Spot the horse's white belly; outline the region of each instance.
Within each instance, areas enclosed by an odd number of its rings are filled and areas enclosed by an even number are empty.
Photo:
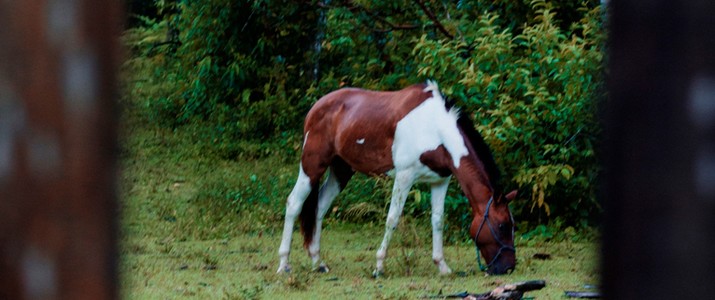
[[[410,171],[413,173],[415,182],[424,183],[434,183],[441,182],[446,178],[441,176],[437,173],[433,171],[427,166],[423,164],[419,163],[412,166]],[[396,173],[395,169],[391,169],[384,174],[389,177],[394,179]]]

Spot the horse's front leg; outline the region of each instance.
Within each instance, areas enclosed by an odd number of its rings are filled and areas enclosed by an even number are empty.
[[[392,192],[390,205],[386,222],[385,234],[380,247],[377,252],[376,257],[377,259],[376,268],[373,274],[374,278],[380,276],[384,271],[384,262],[387,252],[387,248],[393,233],[396,229],[400,217],[409,191],[414,181],[413,176],[409,173],[405,171],[396,173],[395,181]]]
[[[449,181],[449,177],[442,182],[432,184],[431,189],[432,198],[431,201],[432,205],[431,220],[433,235],[433,261],[438,268],[441,275],[450,274],[452,271],[445,262],[443,249],[444,205],[445,197],[447,192]]]

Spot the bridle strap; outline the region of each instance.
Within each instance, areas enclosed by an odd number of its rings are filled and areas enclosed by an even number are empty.
[[[492,195],[488,201],[486,207],[484,215],[482,221],[479,226],[474,238],[478,264],[481,271],[486,271],[493,265],[503,252],[505,250],[515,252],[515,247],[509,246],[503,243],[496,232],[491,222],[488,217],[489,215],[489,211],[494,199]],[[486,223],[493,237],[497,242],[500,246],[500,247],[497,253],[489,263],[486,266],[482,265],[480,252],[477,240],[479,235],[481,231],[484,226]],[[510,212],[510,216],[512,223],[514,222],[513,217]],[[512,225],[512,236],[514,236],[514,228]]]

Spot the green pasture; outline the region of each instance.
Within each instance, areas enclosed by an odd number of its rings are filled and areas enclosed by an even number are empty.
[[[436,1],[428,0],[314,1],[158,0],[130,1],[127,26],[122,38],[126,58],[121,65],[121,98],[120,264],[121,295],[127,299],[348,299],[419,298],[463,292],[483,292],[505,283],[536,279],[547,280],[546,288],[530,295],[539,299],[559,299],[565,290],[580,290],[598,283],[598,224],[602,210],[596,195],[600,170],[597,153],[601,129],[597,116],[599,103],[604,98],[605,50],[604,11],[597,0],[573,2],[538,0],[508,1]],[[475,249],[467,234],[471,218],[467,201],[454,181],[445,200],[445,256],[455,274],[440,277],[431,260],[431,244],[429,188],[418,184],[410,194],[400,224],[389,249],[384,278],[372,279],[376,250],[382,238],[392,180],[356,175],[333,204],[324,223],[322,257],[332,270],[326,274],[313,273],[297,229],[293,241],[292,274],[276,274],[285,200],[296,178],[302,137],[302,122],[311,105],[326,93],[345,86],[382,90],[396,90],[431,78],[439,82],[441,92],[470,117],[494,153],[506,190],[519,189],[519,196],[510,204],[517,223],[516,245],[518,265],[511,275],[488,277],[477,270]]]
[[[288,299],[408,299],[465,292],[483,292],[505,283],[535,279],[545,279],[548,287],[531,295],[539,299],[560,298],[564,290],[579,290],[586,284],[598,284],[598,261],[597,240],[587,232],[576,232],[571,228],[550,238],[548,229],[542,234],[531,233],[527,239],[520,232],[516,241],[518,265],[514,273],[503,276],[487,276],[477,270],[475,250],[466,237],[466,231],[450,232],[452,242],[446,243],[445,254],[455,274],[440,277],[431,261],[431,234],[428,215],[405,215],[391,244],[386,265],[386,276],[374,280],[370,275],[375,263],[375,252],[382,236],[386,199],[363,199],[377,210],[373,219],[360,222],[348,217],[348,210],[337,207],[371,182],[378,188],[389,184],[358,177],[337,200],[326,221],[322,246],[322,256],[332,269],[327,275],[311,271],[310,260],[302,246],[300,233],[295,232],[292,254],[293,274],[276,274],[282,221],[282,207],[291,187],[297,168],[296,162],[277,157],[249,160],[225,160],[203,152],[191,142],[191,132],[144,128],[126,119],[122,155],[120,264],[121,294],[124,299],[271,299],[277,297]],[[549,254],[551,258],[544,261],[533,257],[535,253]]]

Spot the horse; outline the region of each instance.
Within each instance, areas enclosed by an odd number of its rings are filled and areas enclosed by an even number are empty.
[[[470,234],[476,245],[477,259],[481,269],[489,274],[503,274],[513,270],[516,264],[514,241],[514,222],[507,203],[516,197],[516,190],[503,194],[498,185],[500,173],[490,150],[470,119],[443,97],[434,80],[395,91],[376,91],[354,88],[343,88],[329,93],[318,100],[307,114],[304,126],[304,136],[298,176],[294,187],[287,199],[282,238],[278,253],[280,260],[278,273],[291,271],[289,256],[294,223],[299,216],[305,247],[317,272],[329,272],[328,268],[319,255],[322,221],[332,202],[356,172],[375,176],[386,175],[395,178],[382,242],[376,254],[376,267],[373,273],[375,277],[383,274],[388,245],[397,225],[409,192],[414,183],[421,182],[431,184],[432,259],[441,275],[452,273],[444,258],[443,247],[444,202],[451,176],[455,176],[470,203],[473,219],[470,226]],[[328,173],[321,188],[317,189],[324,172]],[[484,268],[479,257],[480,252],[488,264]]]

